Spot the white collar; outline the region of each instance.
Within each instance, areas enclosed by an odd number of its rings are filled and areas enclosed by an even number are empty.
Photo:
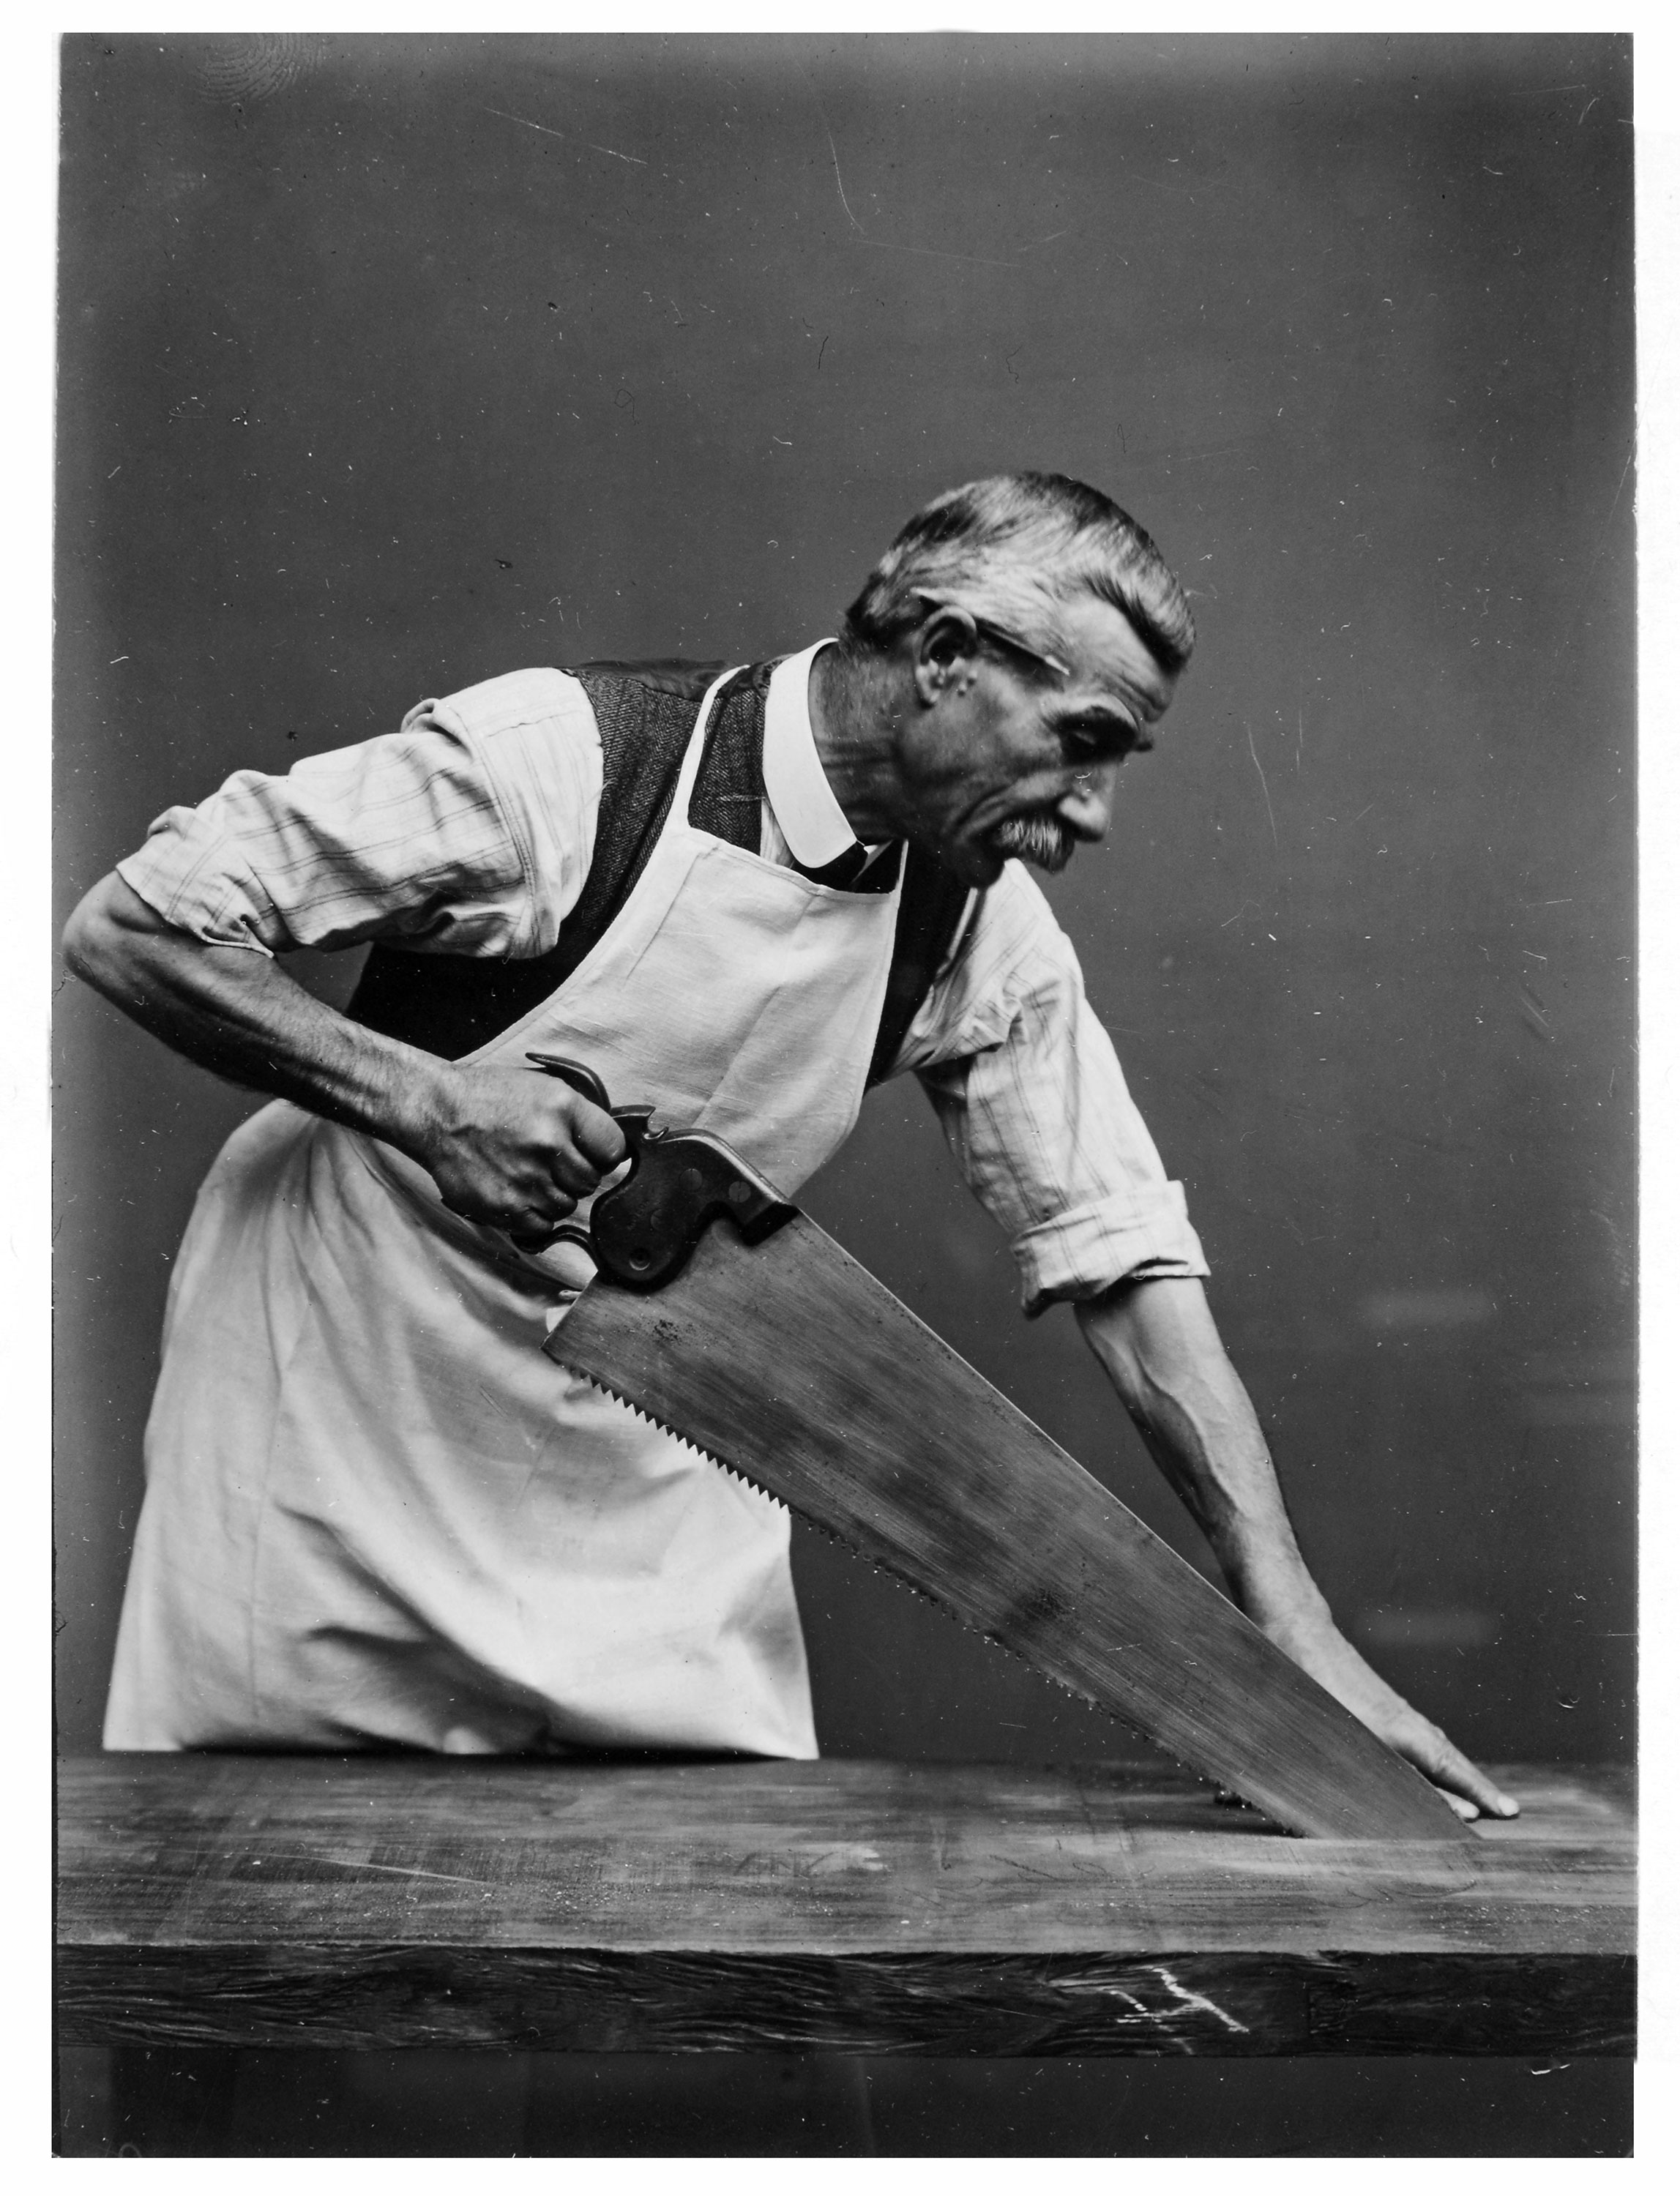
[[[809,675],[815,658],[831,641],[824,639],[780,662],[772,673],[766,696],[763,760],[765,794],[776,824],[795,862],[808,869],[822,868],[842,856],[857,842],[857,836],[831,789],[817,749],[809,710]]]

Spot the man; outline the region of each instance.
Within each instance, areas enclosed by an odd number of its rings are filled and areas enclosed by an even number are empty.
[[[413,711],[396,736],[303,762],[284,780],[240,772],[196,810],[174,808],[73,916],[66,943],[74,968],[182,1052],[278,1099],[234,1134],[205,1181],[176,1266],[105,1737],[113,1747],[403,1742],[464,1752],[586,1744],[815,1753],[784,1513],[548,1360],[539,1345],[590,1275],[586,1255],[550,1237],[623,1157],[616,1124],[529,1057],[569,1055],[673,1125],[719,1134],[791,1196],[850,1132],[867,1079],[914,1070],[928,1089],[971,1185],[1011,1235],[1030,1313],[1065,1298],[1126,1408],[1212,1544],[1236,1599],[1266,1633],[1472,1814],[1515,1805],[1375,1675],[1338,1632],[1296,1549],[1259,1427],[1207,1312],[1201,1251],[1088,1004],[1071,950],[1021,863],[1054,870],[1106,831],[1120,765],[1150,748],[1194,638],[1184,594],[1145,533],[1103,495],[1061,477],[1023,474],[953,490],[913,518],[868,579],[836,641],[715,677],[675,665],[518,672]],[[276,955],[376,941],[348,1017],[292,984]]]

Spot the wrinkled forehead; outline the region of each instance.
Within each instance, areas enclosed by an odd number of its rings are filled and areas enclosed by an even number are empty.
[[[1136,722],[1152,725],[1165,713],[1175,690],[1176,675],[1163,669],[1126,616],[1110,604],[1087,595],[1065,606],[1059,621],[1071,673],[1058,698],[1062,706],[1115,711]]]

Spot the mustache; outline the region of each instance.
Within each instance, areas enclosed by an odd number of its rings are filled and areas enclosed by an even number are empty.
[[[1051,812],[1042,812],[1012,819],[1002,825],[990,835],[994,850],[1007,858],[1017,858],[1049,874],[1058,873],[1068,865],[1079,843],[1076,835],[1060,818]]]

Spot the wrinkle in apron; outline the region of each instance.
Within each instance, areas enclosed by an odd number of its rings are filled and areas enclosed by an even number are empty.
[[[160,1382],[147,1436],[147,1488],[119,1633],[105,1743],[141,1749],[228,1742],[336,1746],[398,1742],[456,1752],[575,1745],[713,1748],[799,1757],[816,1753],[784,1511],[546,1357],[540,1345],[589,1271],[575,1249],[534,1257],[445,1210],[427,1172],[380,1141],[276,1102],[230,1138],[202,1189],[176,1265]],[[527,1049],[561,1050],[592,1065],[618,1102],[651,1101],[661,1124],[720,1134],[789,1196],[835,1151],[856,1119],[892,955],[898,893],[843,893],[715,839],[688,821],[697,767],[720,679],[701,706],[662,834],[618,919],[555,994],[471,1059],[520,1064]]]

